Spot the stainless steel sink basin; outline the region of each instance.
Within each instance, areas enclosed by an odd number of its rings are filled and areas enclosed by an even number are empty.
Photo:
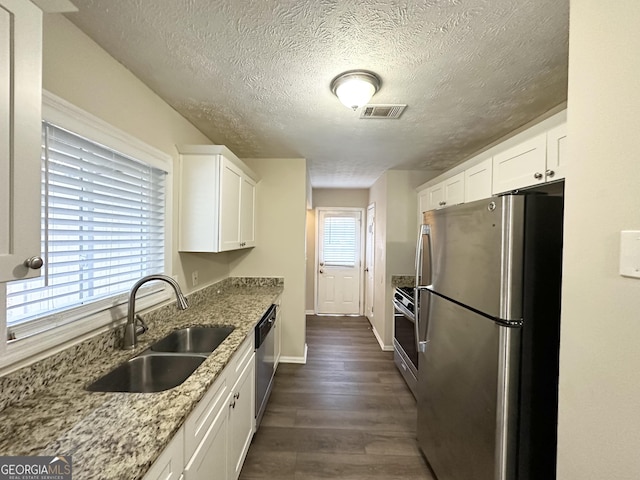
[[[152,345],[149,349],[155,352],[190,353],[196,353],[207,354],[213,352],[229,335],[234,329],[234,327],[222,326],[217,327],[193,327],[180,329],[173,332]]]
[[[186,380],[206,358],[205,356],[155,355],[138,356],[119,366],[87,387],[88,391],[111,392],[123,392],[146,393],[163,391],[178,386]]]

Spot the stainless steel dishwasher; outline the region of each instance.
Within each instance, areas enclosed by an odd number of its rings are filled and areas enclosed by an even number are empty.
[[[270,307],[257,325],[255,331],[256,365],[256,428],[259,426],[272,388],[275,371],[275,337],[273,328],[276,321],[277,307],[275,304]]]

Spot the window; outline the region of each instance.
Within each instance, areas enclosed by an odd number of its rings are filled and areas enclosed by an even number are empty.
[[[170,191],[166,191],[167,177],[171,164],[167,156],[154,150],[99,120],[48,94],[44,97],[64,110],[45,108],[44,112],[70,126],[62,126],[56,121],[43,121],[42,146],[41,242],[44,265],[39,278],[6,283],[6,322],[8,338],[28,343],[35,334],[43,334],[33,339],[31,351],[36,350],[35,343],[41,344],[41,349],[81,335],[122,318],[130,287],[143,275],[166,272],[169,263],[167,218],[170,204]],[[168,298],[164,286],[151,284],[150,288],[141,291],[138,297],[147,296],[140,306],[149,306]],[[82,134],[72,131],[73,127],[84,130]]]
[[[357,218],[352,214],[348,216],[329,216],[328,214],[324,216],[323,233],[323,245],[322,256],[324,264],[328,266],[337,266],[354,267],[358,258],[359,244],[358,233],[359,223]]]

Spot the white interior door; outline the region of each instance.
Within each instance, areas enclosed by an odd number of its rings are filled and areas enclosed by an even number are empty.
[[[337,209],[329,210],[317,209],[317,244],[318,248],[317,263],[317,280],[316,313],[321,314],[337,314],[342,315],[361,314],[361,288],[362,210],[341,210]]]
[[[375,204],[370,204],[367,209],[366,228],[365,267],[365,315],[372,321],[374,314],[373,310],[374,300],[374,267],[375,227]]]

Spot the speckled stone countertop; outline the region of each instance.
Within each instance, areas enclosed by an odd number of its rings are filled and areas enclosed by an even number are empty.
[[[392,275],[391,280],[392,278],[392,287],[415,287],[415,274],[413,275]]]
[[[111,348],[91,360],[81,358],[69,361],[64,374],[0,411],[0,455],[72,455],[74,480],[103,479],[133,480],[142,478],[219,374],[268,308],[283,291],[282,282],[266,282],[241,279],[233,282],[224,282],[188,297],[191,304],[189,309],[179,312],[173,304],[145,315],[150,330],[139,338],[139,346],[133,351],[124,351]],[[99,393],[86,391],[84,387],[119,364],[145,350],[149,345],[177,328],[199,325],[232,325],[236,328],[226,339],[184,383],[167,391],[155,393]]]

